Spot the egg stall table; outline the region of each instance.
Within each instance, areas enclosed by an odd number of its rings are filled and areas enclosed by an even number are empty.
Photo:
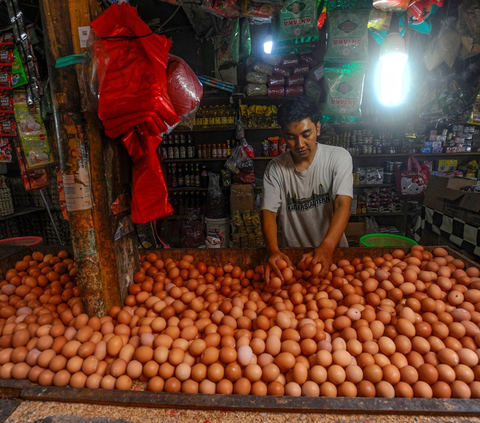
[[[453,416],[460,422],[480,422],[480,399],[386,398],[310,397],[200,394],[146,392],[146,382],[135,381],[131,390],[81,389],[66,387],[39,386],[26,380],[0,379],[0,390],[2,395],[21,402],[9,421],[24,421],[23,416],[31,412],[37,418],[55,415],[87,416],[92,414],[120,418],[127,417],[133,421],[149,421],[154,418],[163,421],[215,421],[234,422],[247,419],[254,421],[284,421],[290,419],[301,421],[353,422],[389,422],[404,421],[421,423],[426,422],[451,422]],[[264,263],[266,250],[237,250],[231,249],[197,250],[172,249],[155,251],[158,258],[164,261],[168,259],[180,260],[187,254],[193,256],[195,261],[218,267],[228,264],[248,269]],[[343,259],[350,260],[367,256],[378,257],[392,252],[394,248],[358,248],[336,249],[333,259],[334,264]],[[0,274],[4,274],[26,255],[39,250],[34,248],[26,248],[0,260]],[[480,269],[480,265],[444,246],[448,254],[463,261],[466,268],[472,267]],[[285,252],[295,264],[307,250],[289,249]],[[433,251],[435,247],[425,247],[425,251]],[[408,253],[410,249],[400,249]]]

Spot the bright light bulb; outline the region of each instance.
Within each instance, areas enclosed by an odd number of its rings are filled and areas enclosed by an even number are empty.
[[[267,54],[271,54],[273,46],[273,38],[271,34],[270,34],[265,38],[264,47],[264,52]]]
[[[406,96],[408,86],[407,55],[403,53],[395,52],[385,55],[380,58],[378,75],[379,79],[378,95],[380,103],[386,106],[396,106],[402,103]]]

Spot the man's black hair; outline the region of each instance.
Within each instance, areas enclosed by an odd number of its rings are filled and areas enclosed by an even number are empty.
[[[278,109],[278,121],[283,130],[288,125],[294,122],[299,122],[307,118],[309,118],[316,125],[319,120],[319,109],[314,101],[307,97],[294,97],[282,103]]]

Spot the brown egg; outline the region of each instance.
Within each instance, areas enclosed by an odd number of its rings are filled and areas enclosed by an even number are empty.
[[[431,398],[433,397],[433,393],[432,389],[429,384],[423,381],[418,381],[413,385],[413,389],[415,397],[420,398]]]
[[[452,390],[450,386],[446,383],[440,380],[436,382],[431,386],[434,398],[451,398],[452,394]]]
[[[401,398],[413,398],[414,393],[411,385],[405,382],[402,381],[395,385],[395,396]]]
[[[438,379],[438,372],[436,368],[432,365],[427,363],[421,365],[418,369],[419,379],[431,385],[437,381]]]
[[[455,380],[450,386],[453,399],[454,398],[458,398],[467,399],[471,398],[471,394],[472,394],[469,386],[464,382],[460,380]]]
[[[105,376],[104,376],[101,381],[100,386],[103,389],[114,389],[115,387],[116,380],[113,376],[109,375]]]
[[[87,377],[83,372],[76,372],[71,376],[70,381],[69,383],[71,387],[76,388],[84,388],[86,383]]]

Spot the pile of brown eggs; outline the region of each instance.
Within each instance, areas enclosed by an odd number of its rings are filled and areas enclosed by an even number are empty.
[[[332,266],[325,279],[318,278],[319,268],[303,262],[291,270],[284,261],[278,263],[286,283],[274,277],[268,287],[263,280],[263,265],[247,271],[230,264],[214,268],[187,256],[178,262],[168,259],[164,262],[153,253],[141,258],[141,269],[135,275],[123,308],[113,306],[108,316],[88,318],[82,311],[75,282],[76,276],[73,263],[63,251],[56,257],[34,254],[17,263],[0,284],[0,378],[26,379],[44,386],[69,386],[78,388],[131,389],[134,380],[144,381],[150,391],[217,394],[358,397],[480,398],[480,272],[476,267],[465,268],[464,262],[449,256],[445,249],[437,248],[431,253],[416,245],[407,256],[401,249],[376,258],[366,257],[340,261]]]

